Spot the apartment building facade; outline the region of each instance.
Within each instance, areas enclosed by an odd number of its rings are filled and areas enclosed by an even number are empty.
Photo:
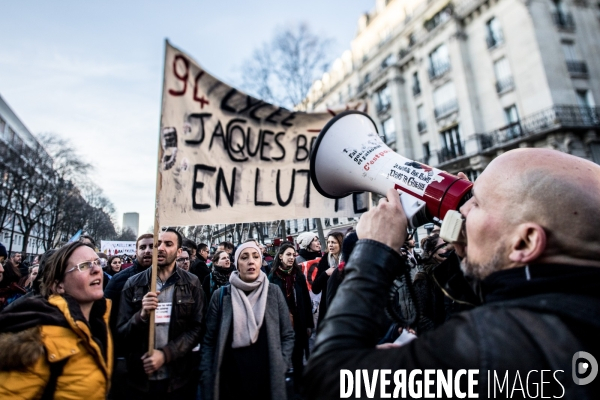
[[[545,147],[558,149],[600,163],[600,110],[595,103],[600,99],[600,10],[595,3],[584,0],[429,0],[377,0],[375,10],[360,17],[358,31],[350,49],[334,62],[330,71],[314,84],[303,105],[307,110],[320,111],[357,100],[366,100],[369,105],[369,113],[377,123],[380,134],[389,146],[405,156],[454,173],[462,170],[474,180],[494,157],[510,149],[521,147]]]
[[[46,248],[44,228],[43,224],[35,226],[31,231],[26,249],[24,245],[25,227],[20,214],[14,211],[15,207],[11,207],[11,202],[16,201],[16,196],[10,191],[14,190],[11,186],[12,174],[19,174],[19,164],[41,162],[37,160],[27,160],[24,154],[27,149],[39,148],[40,144],[0,95],[0,208],[0,240],[10,252],[21,252],[31,254],[39,254],[44,252]],[[20,207],[21,211],[28,207]],[[20,158],[21,162],[14,162]]]

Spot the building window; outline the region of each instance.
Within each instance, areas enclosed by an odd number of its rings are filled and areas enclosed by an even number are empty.
[[[395,60],[393,54],[389,54],[382,62],[381,65],[381,69],[384,69],[393,64]]]
[[[575,26],[573,18],[571,14],[567,10],[566,6],[562,0],[554,0],[552,3],[552,16],[554,23],[559,29],[568,30],[574,30]]]
[[[457,110],[458,108],[458,101],[457,103],[455,88],[453,82],[447,82],[447,83],[439,87],[435,90],[433,94],[434,106],[435,107],[434,112],[436,118],[440,118],[449,114]]]
[[[429,142],[426,142],[422,144],[422,148],[423,154],[422,163],[427,164],[429,164],[430,155],[430,147]]]
[[[420,94],[421,92],[421,88],[418,72],[414,72],[413,75],[413,86],[412,91],[413,89],[413,95],[416,96]]]
[[[567,66],[569,73],[574,74],[587,74],[587,66],[585,62],[580,60],[577,55],[574,43],[570,42],[563,42],[562,45],[564,55],[566,60]]]
[[[595,163],[600,164],[600,142],[596,141],[590,143],[590,148],[592,159]]]
[[[408,35],[408,46],[411,47],[415,45],[416,43],[416,38],[414,32],[413,32]]]
[[[454,127],[449,129],[441,132],[440,133],[442,140],[442,148],[438,155],[438,162],[442,163],[443,162],[451,160],[464,155],[464,144],[461,140],[459,126]]]
[[[417,108],[417,116],[418,122],[417,124],[418,132],[424,132],[426,129],[426,120],[425,116],[424,107],[423,105],[419,105]]]
[[[388,86],[384,86],[377,91],[375,95],[376,97],[376,109],[378,113],[382,113],[389,110],[391,101],[390,91]]]
[[[9,126],[8,129],[8,133],[7,140],[9,143],[13,143],[13,140],[14,142],[16,136],[17,136],[13,129]]]
[[[394,119],[393,118],[389,118],[384,121],[383,120],[382,126],[384,135],[385,143],[388,144],[394,143],[396,140],[396,136]]]
[[[511,106],[504,109],[505,118],[507,123],[505,131],[508,140],[521,136],[521,129],[518,111],[515,104]]]
[[[429,31],[433,30],[444,22],[450,19],[452,15],[452,9],[451,4],[445,7],[431,18],[424,23],[425,28]]]
[[[584,125],[598,124],[600,121],[599,115],[596,109],[594,100],[591,91],[587,90],[577,90],[576,92],[579,109],[579,116],[578,120]]]
[[[488,48],[492,48],[497,46],[503,43],[503,36],[499,21],[498,19],[494,17],[487,21],[486,26],[487,35],[486,39]]]
[[[442,44],[429,54],[429,62],[430,66],[429,71],[430,79],[438,78],[450,70],[450,63],[448,50],[446,45]]]
[[[2,137],[4,136],[5,126],[6,128],[6,123],[0,116],[0,137]]]
[[[338,225],[339,223],[339,218],[334,218],[332,219],[333,225]]]
[[[498,93],[503,93],[513,89],[514,87],[514,83],[511,71],[510,66],[507,59],[504,57],[494,62],[494,70],[496,78],[496,89]]]
[[[351,98],[352,94],[352,87],[349,83],[347,86],[347,92],[348,98]]]

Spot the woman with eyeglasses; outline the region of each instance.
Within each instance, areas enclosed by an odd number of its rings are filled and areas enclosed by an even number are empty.
[[[311,335],[314,324],[312,312],[312,304],[307,285],[306,278],[297,264],[295,248],[292,244],[286,243],[281,246],[275,256],[270,274],[268,278],[270,282],[276,284],[281,290],[286,300],[289,310],[290,318],[295,335],[294,346],[292,354],[292,363],[294,370],[294,383],[296,391],[299,392],[303,371],[303,356],[309,357],[309,338]]]
[[[441,289],[436,283],[432,275],[433,269],[446,260],[454,249],[452,244],[446,242],[440,237],[438,233],[434,233],[423,239],[421,245],[423,252],[421,256],[423,270],[417,273],[414,279],[413,285],[415,290],[416,300],[419,305],[419,318],[414,328],[417,334],[420,335],[439,326],[445,322],[450,316],[449,309],[451,300],[445,296]]]
[[[21,299],[0,313],[0,398],[13,398],[17,393],[19,398],[36,399],[56,398],[105,399],[108,393],[113,361],[112,340],[109,329],[110,301],[103,298],[102,282],[103,274],[97,254],[86,243],[74,242],[66,245],[55,252],[48,260],[42,273],[41,294]]]

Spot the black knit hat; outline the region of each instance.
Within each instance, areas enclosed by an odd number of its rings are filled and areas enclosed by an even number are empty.
[[[5,246],[1,243],[0,244],[0,257],[8,258],[8,254]]]

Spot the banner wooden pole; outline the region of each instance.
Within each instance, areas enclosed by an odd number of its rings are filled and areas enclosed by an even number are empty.
[[[161,159],[163,155],[163,150],[161,144],[161,140],[163,116],[162,111],[164,108],[166,84],[167,53],[168,39],[165,39],[165,59],[163,67],[163,87],[161,105],[161,113],[158,140],[157,165],[155,203],[153,238],[153,245],[150,288],[150,292],[156,292],[157,270],[157,260],[159,227],[159,222],[158,213],[160,204],[159,203],[159,194],[162,186],[161,165]],[[149,315],[149,330],[148,353],[151,357],[153,353],[155,342],[155,313],[153,310]]]

